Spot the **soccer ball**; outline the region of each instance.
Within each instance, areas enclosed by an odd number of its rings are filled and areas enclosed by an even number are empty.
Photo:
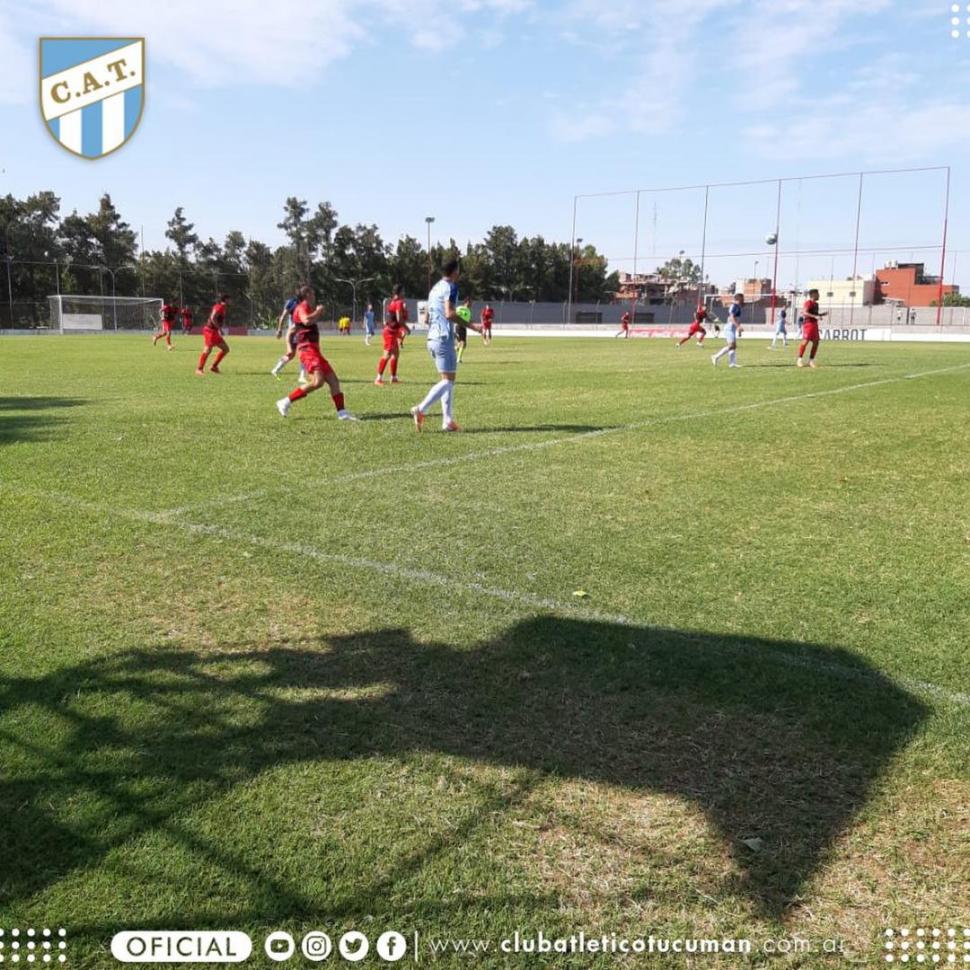
[[[765,239],[766,244],[770,246],[774,246],[778,240],[777,234],[773,233],[769,233]]]

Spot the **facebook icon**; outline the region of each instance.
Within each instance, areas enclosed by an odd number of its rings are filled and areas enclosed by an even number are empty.
[[[387,931],[380,935],[376,943],[376,949],[379,956],[386,962],[396,962],[404,958],[407,952],[407,941],[401,933],[394,931]]]

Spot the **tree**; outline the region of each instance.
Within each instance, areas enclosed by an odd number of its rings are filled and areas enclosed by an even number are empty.
[[[124,222],[115,207],[109,194],[105,193],[100,199],[98,211],[87,217],[91,237],[95,244],[95,251],[101,263],[110,269],[116,269],[123,265],[134,261],[137,255],[136,234],[131,229],[128,223]]]
[[[197,246],[199,242],[199,237],[194,231],[194,224],[187,221],[184,217],[184,211],[182,207],[178,207],[167,225],[165,235],[174,244],[180,263],[185,264],[188,258],[189,250]]]
[[[680,283],[694,285],[701,284],[701,267],[689,258],[674,257],[658,268],[657,273],[661,278],[672,283]]]
[[[396,246],[389,258],[389,273],[391,285],[401,285],[409,296],[421,296],[427,289],[428,255],[420,243],[414,236],[405,235],[400,237]]]
[[[966,307],[970,306],[970,297],[956,292],[944,293],[943,300],[943,307]],[[934,307],[939,306],[939,301],[933,300],[930,305]]]
[[[286,199],[284,206],[284,219],[276,226],[284,231],[293,246],[295,256],[298,264],[304,268],[304,278],[308,280],[310,276],[311,262],[311,254],[308,242],[308,230],[306,224],[308,209],[306,201],[291,196]]]

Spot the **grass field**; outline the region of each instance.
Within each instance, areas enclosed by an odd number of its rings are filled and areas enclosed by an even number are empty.
[[[712,369],[707,353],[658,342],[497,339],[490,349],[471,344],[455,399],[464,434],[416,433],[406,413],[434,378],[419,340],[405,347],[400,387],[371,386],[378,351],[353,340],[325,340],[359,424],[337,423],[325,392],[298,403],[284,422],[273,407],[284,389],[267,374],[280,345],[261,338],[235,339],[222,376],[193,376],[199,338],[177,339],[173,354],[141,337],[4,338],[0,347],[0,926],[66,926],[71,967],[113,967],[106,944],[118,929],[235,929],[250,932],[262,967],[262,940],[271,929],[420,933],[421,960],[444,966],[827,966],[849,961],[880,963],[886,926],[970,926],[970,648],[970,360],[965,346],[825,344],[816,373],[793,368],[793,351],[770,353],[763,342],[741,343],[742,370]],[[756,956],[531,958],[500,953],[499,939],[530,934],[750,938]],[[492,941],[478,956],[432,953],[434,937]],[[799,937],[812,949],[769,958],[762,946]]]

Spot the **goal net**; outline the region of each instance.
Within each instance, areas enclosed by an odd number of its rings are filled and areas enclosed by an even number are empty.
[[[51,316],[51,329],[62,333],[130,330],[149,331],[157,328],[163,303],[162,298],[71,295],[48,296]]]

